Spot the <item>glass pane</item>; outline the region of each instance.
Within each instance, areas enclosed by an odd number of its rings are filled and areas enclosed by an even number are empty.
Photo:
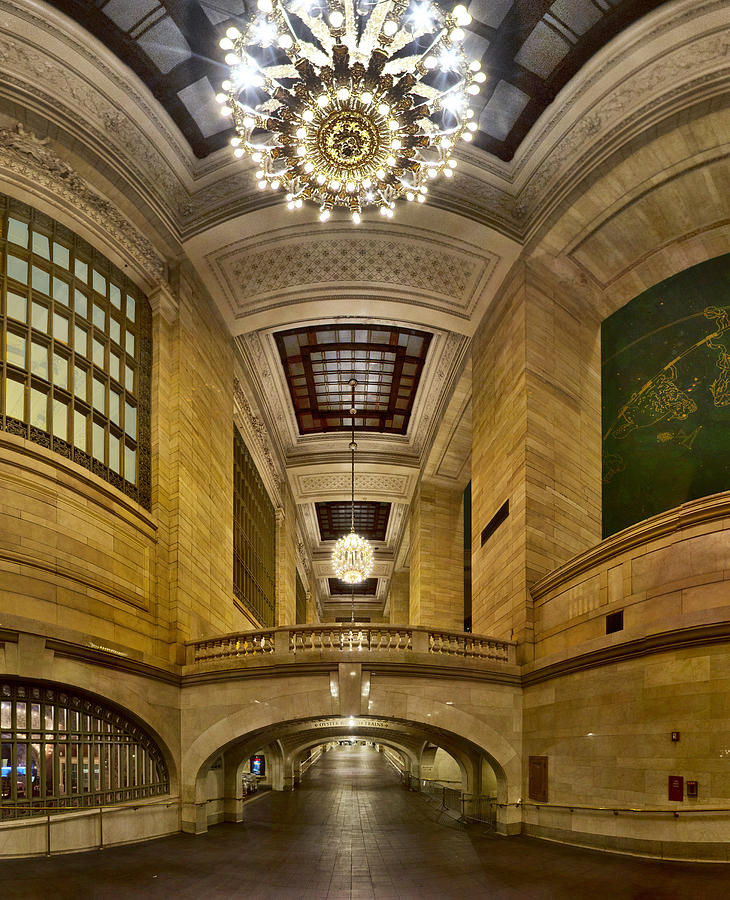
[[[120,424],[120,395],[112,389],[110,389],[109,396],[110,409],[109,414],[111,421],[118,425]]]
[[[134,390],[134,373],[133,369],[129,366],[125,366],[125,386],[128,391],[133,392]]]
[[[105,367],[105,348],[104,344],[94,337],[93,342],[93,362],[102,369]]]
[[[6,382],[5,411],[6,415],[22,421],[25,420],[24,405],[24,385],[20,382],[8,378]]]
[[[53,383],[58,386],[65,389],[68,387],[68,360],[63,356],[57,353],[53,353]]]
[[[31,343],[31,372],[36,375],[48,381],[48,348],[33,341]]]
[[[30,424],[35,427],[45,431],[47,428],[46,424],[47,414],[47,394],[32,387],[31,392],[31,405]]]
[[[53,277],[53,296],[55,300],[67,306],[69,303],[69,284],[64,280],[55,276]]]
[[[31,717],[31,729],[35,731],[40,730],[41,726],[41,713],[40,704],[36,703],[32,703],[30,707]]]
[[[0,727],[4,729],[11,729],[11,702],[6,700],[0,703]]]
[[[135,299],[131,295],[127,294],[126,299],[126,310],[127,318],[134,322],[135,320]]]
[[[120,344],[121,332],[121,327],[119,322],[112,316],[110,320],[109,332],[112,339],[115,343]]]
[[[93,304],[93,324],[101,330],[105,330],[106,322],[106,315],[104,309],[96,304]]]
[[[44,333],[44,334],[48,333],[48,308],[41,304],[34,302],[32,304],[32,327]]]
[[[87,317],[88,304],[86,295],[82,292],[76,289],[74,296],[74,306],[76,313],[84,318]]]
[[[47,236],[33,231],[32,242],[32,252],[37,255],[41,256],[45,259],[50,260],[50,244]]]
[[[54,242],[53,249],[53,260],[55,264],[68,270],[70,262],[70,256],[68,248],[57,242]]]
[[[57,744],[58,750],[59,780],[58,785],[58,794],[63,795],[66,793],[68,780],[67,761],[67,746],[65,743]]]
[[[120,443],[119,439],[111,433],[109,435],[109,465],[112,470],[121,475]]]
[[[26,366],[25,356],[26,350],[26,340],[24,336],[19,336],[9,331],[7,333],[7,345],[6,354],[7,362],[25,370]]]
[[[86,416],[81,412],[75,409],[74,414],[74,442],[75,446],[85,451],[86,449]]]
[[[92,454],[94,458],[104,463],[104,428],[94,421],[93,426],[93,443]]]
[[[39,291],[47,295],[50,295],[50,275],[46,270],[34,265],[32,268],[32,286],[35,291]]]
[[[8,227],[7,238],[9,242],[16,244],[25,248],[28,246],[28,224],[12,218],[8,218]]]
[[[20,730],[25,730],[27,726],[27,706],[25,702],[18,701],[16,704],[16,727]]]
[[[39,743],[33,743],[31,746],[31,753],[29,777],[29,789],[32,797],[40,797],[40,759],[41,747]]]
[[[120,365],[120,359],[115,353],[110,351],[109,358],[109,373],[114,380],[119,381]]]
[[[7,290],[7,315],[12,318],[25,322],[27,313],[27,299],[23,296]]]
[[[75,327],[75,349],[76,353],[86,356],[87,354],[87,331],[77,325]]]
[[[88,384],[87,371],[81,367],[75,365],[74,372],[74,391],[75,395],[85,401],[88,401]]]
[[[106,296],[107,291],[106,288],[106,278],[94,268],[93,273],[93,289],[100,294]]]
[[[51,743],[47,743],[45,746],[45,796],[50,797],[54,796],[53,776],[54,764],[54,749],[55,745]]]
[[[136,440],[137,429],[136,424],[136,408],[127,402],[125,405],[125,430],[126,434]]]
[[[69,323],[68,319],[64,316],[54,312],[53,317],[53,335],[55,339],[68,344],[68,337]]]
[[[121,292],[118,286],[110,282],[109,289],[109,295],[111,303],[119,310],[121,306]]]
[[[45,727],[45,731],[52,731],[54,728],[54,708],[51,704],[46,704],[44,713]]]
[[[136,483],[136,452],[132,449],[126,446],[125,447],[125,469],[124,476],[126,480],[132,483]]]
[[[17,760],[16,776],[17,790],[17,795],[18,799],[26,799],[28,795],[27,792],[27,744],[18,743],[16,748]]]
[[[106,415],[106,401],[105,397],[106,391],[106,387],[104,382],[95,377],[93,380],[93,405],[95,409],[105,415]]]
[[[135,350],[135,340],[134,336],[131,332],[127,332],[126,337],[126,351],[130,356],[134,356]]]
[[[68,437],[68,405],[64,402],[54,397],[53,404],[53,432],[54,436],[62,440],[66,441]]]
[[[76,258],[74,262],[74,275],[85,283],[88,283],[88,267],[87,263],[77,258]]]
[[[24,284],[28,284],[28,265],[26,261],[9,254],[7,255],[7,276],[13,279]]]

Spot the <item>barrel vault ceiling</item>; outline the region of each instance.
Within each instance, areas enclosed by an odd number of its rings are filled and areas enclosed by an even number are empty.
[[[335,220],[323,226],[305,210],[288,213],[282,203],[225,210],[228,177],[234,167],[227,146],[231,133],[213,98],[226,74],[218,44],[228,25],[240,25],[254,10],[255,0],[55,0],[50,4],[99,40],[145,83],[198,158],[207,192],[219,204],[215,215],[184,234],[184,249],[212,294],[237,343],[239,373],[274,454],[282,463],[296,502],[301,540],[325,618],[382,616],[393,571],[408,564],[408,510],[421,475],[463,489],[471,475],[471,340],[482,314],[520,251],[520,236],[486,219],[460,211],[452,202],[402,209],[393,221],[364,221],[359,228]],[[531,129],[575,73],[613,38],[664,0],[471,0],[467,53],[480,59],[488,80],[473,104],[480,125],[465,160],[505,172]],[[356,595],[343,590],[332,577],[330,554],[335,535],[349,530],[350,460],[348,379],[358,378],[356,526],[369,534],[377,549],[374,576]],[[477,182],[455,178],[452,187],[464,193],[462,211]]]

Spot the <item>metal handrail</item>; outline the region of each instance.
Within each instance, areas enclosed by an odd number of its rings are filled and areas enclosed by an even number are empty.
[[[566,804],[544,803],[520,800],[513,803],[496,803],[501,808],[528,806],[539,808],[547,808],[575,810],[598,811],[612,812],[616,815],[620,812],[635,813],[671,813],[676,816],[681,813],[694,812],[730,812],[730,807],[684,807],[680,809],[665,807],[633,807],[611,806],[594,806],[579,804]]]

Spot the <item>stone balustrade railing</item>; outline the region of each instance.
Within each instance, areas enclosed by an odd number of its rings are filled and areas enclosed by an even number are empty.
[[[410,658],[421,661],[426,657],[465,659],[493,663],[516,664],[516,644],[493,637],[407,626],[363,625],[338,624],[293,626],[229,634],[187,642],[187,665],[226,660],[263,660],[268,656],[277,663],[311,659],[315,655],[326,656],[354,653],[376,653],[398,661],[408,662]]]

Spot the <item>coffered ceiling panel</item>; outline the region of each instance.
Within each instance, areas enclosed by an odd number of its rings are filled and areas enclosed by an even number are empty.
[[[275,333],[275,338],[301,434],[351,430],[352,389],[350,379],[355,379],[355,430],[401,434],[406,434],[421,373],[431,339],[430,334],[416,330],[368,324],[324,325]]]
[[[349,585],[342,581],[336,578],[329,578],[328,581],[330,596],[335,597],[349,597],[354,593],[355,597],[376,596],[378,587],[378,578],[369,578],[359,584]]]
[[[372,542],[385,542],[391,507],[391,503],[360,501],[354,503],[354,531]],[[350,531],[352,519],[352,504],[345,501],[339,502],[319,502],[315,505],[321,541],[336,540]]]

